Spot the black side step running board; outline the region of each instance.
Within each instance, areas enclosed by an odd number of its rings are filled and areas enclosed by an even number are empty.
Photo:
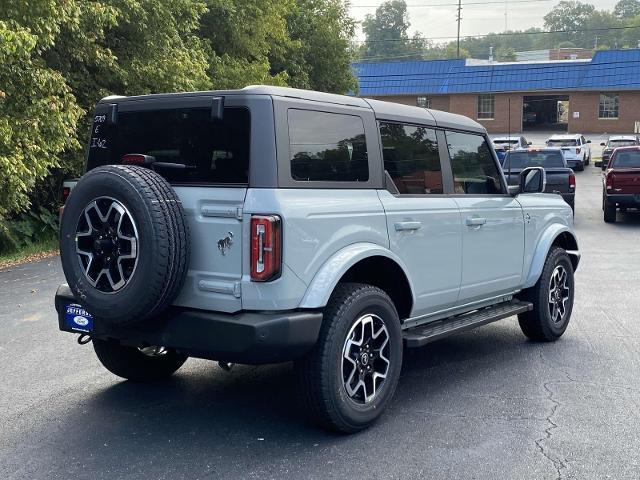
[[[515,315],[532,310],[533,306],[530,302],[525,302],[513,299],[512,301],[502,303],[457,316],[441,320],[425,325],[418,326],[404,331],[403,336],[405,344],[408,348],[420,347],[426,344],[446,337],[453,334],[465,331]]]

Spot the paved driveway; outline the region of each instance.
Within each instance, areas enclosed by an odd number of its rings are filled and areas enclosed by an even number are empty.
[[[370,430],[354,436],[331,435],[306,424],[297,400],[290,364],[261,367],[238,367],[226,374],[211,362],[190,359],[170,383],[146,387],[121,381],[102,369],[89,346],[78,346],[73,335],[58,332],[51,299],[62,276],[58,258],[0,272],[0,479],[59,479],[338,478],[361,479],[394,478],[459,479],[636,479],[640,477],[640,321],[640,252],[640,214],[619,214],[619,224],[603,224],[600,202],[600,171],[592,167],[577,174],[576,222],[583,258],[577,277],[576,303],[571,324],[561,342],[540,345],[525,340],[514,317],[407,353],[397,394],[387,413]]]

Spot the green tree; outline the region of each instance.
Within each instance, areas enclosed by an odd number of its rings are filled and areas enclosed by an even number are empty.
[[[366,39],[362,49],[362,59],[373,58],[399,58],[404,59],[421,58],[427,49],[431,46],[430,42],[419,34],[410,37],[408,33],[410,25],[406,2],[402,0],[389,0],[378,7],[374,15],[367,15],[362,24]]]
[[[496,50],[495,57],[497,61],[502,62],[512,62],[516,61],[516,52],[513,48],[509,47],[501,47]]]
[[[554,45],[564,41],[570,41],[576,44],[578,47],[589,48],[593,46],[594,33],[585,31],[588,27],[590,19],[596,10],[593,5],[573,0],[563,0],[550,11],[544,18],[544,25],[547,30],[558,32],[549,36]]]
[[[293,5],[293,0],[207,0],[207,9],[200,22],[199,33],[206,43],[209,54],[209,73],[214,88],[237,88],[256,83],[286,85],[288,75],[285,71],[272,76],[269,60],[269,55],[273,45],[286,44],[289,39],[287,30],[286,17]]]
[[[286,71],[289,78],[288,82],[290,86],[337,93],[344,93],[357,90],[357,81],[351,69],[352,56],[349,47],[349,43],[355,32],[355,21],[349,16],[346,4],[341,0],[298,0],[287,18],[287,29],[290,38],[279,48],[275,48],[271,56],[272,72]]]
[[[47,175],[49,169],[58,165],[59,155],[64,151],[75,147],[75,128],[82,112],[61,75],[45,66],[36,53],[49,46],[55,33],[50,33],[58,27],[55,16],[49,16],[50,12],[42,12],[42,18],[48,17],[49,23],[44,21],[32,22],[28,28],[19,25],[13,20],[0,20],[0,172],[0,189],[3,193],[0,197],[0,221],[12,213],[26,210],[29,205],[28,194],[38,180]]]
[[[614,6],[613,14],[618,18],[623,19],[627,19],[635,17],[640,15],[640,0],[621,0]]]

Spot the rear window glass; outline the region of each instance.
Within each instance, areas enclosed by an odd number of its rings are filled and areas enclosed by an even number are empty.
[[[555,152],[509,152],[504,160],[505,169],[509,168],[514,169],[523,169],[528,167],[561,168],[565,166],[562,155],[559,151]]]
[[[577,140],[573,139],[554,139],[556,140],[551,139],[553,140],[548,140],[547,145],[551,146],[560,147],[567,147],[576,146],[577,144]]]
[[[615,148],[627,146],[634,146],[638,144],[635,141],[631,140],[610,140],[608,146],[610,148]]]
[[[617,152],[613,160],[613,168],[640,168],[640,151],[628,151],[626,152]]]
[[[105,125],[96,117],[89,146],[88,169],[107,164],[120,164],[125,154],[142,154],[152,156],[158,165],[153,168],[169,181],[177,183],[248,184],[250,130],[250,114],[246,108],[224,108],[223,120],[211,120],[211,108],[184,108],[182,109],[150,110],[118,113],[117,124]],[[96,128],[98,129],[99,141],[96,140]]]
[[[369,177],[368,159],[363,121],[359,116],[314,111],[291,109],[288,113],[290,148],[291,174],[293,179],[299,181],[366,182]]]

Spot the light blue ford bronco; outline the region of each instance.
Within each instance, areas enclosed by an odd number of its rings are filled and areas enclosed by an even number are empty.
[[[538,341],[556,341],[567,329],[574,299],[574,272],[580,262],[571,209],[558,195],[544,194],[545,174],[541,167],[523,170],[519,185],[508,187],[484,127],[464,116],[354,97],[258,85],[240,90],[104,98],[96,107],[84,174],[68,198],[62,218],[60,248],[67,283],[59,286],[55,300],[60,330],[78,333],[80,343],[91,340],[98,358],[110,372],[133,381],[153,381],[171,376],[190,356],[220,361],[227,369],[231,363],[257,364],[292,361],[307,408],[321,424],[343,432],[355,432],[368,426],[386,409],[396,389],[405,348],[419,347],[443,337],[517,314],[524,335]]]

